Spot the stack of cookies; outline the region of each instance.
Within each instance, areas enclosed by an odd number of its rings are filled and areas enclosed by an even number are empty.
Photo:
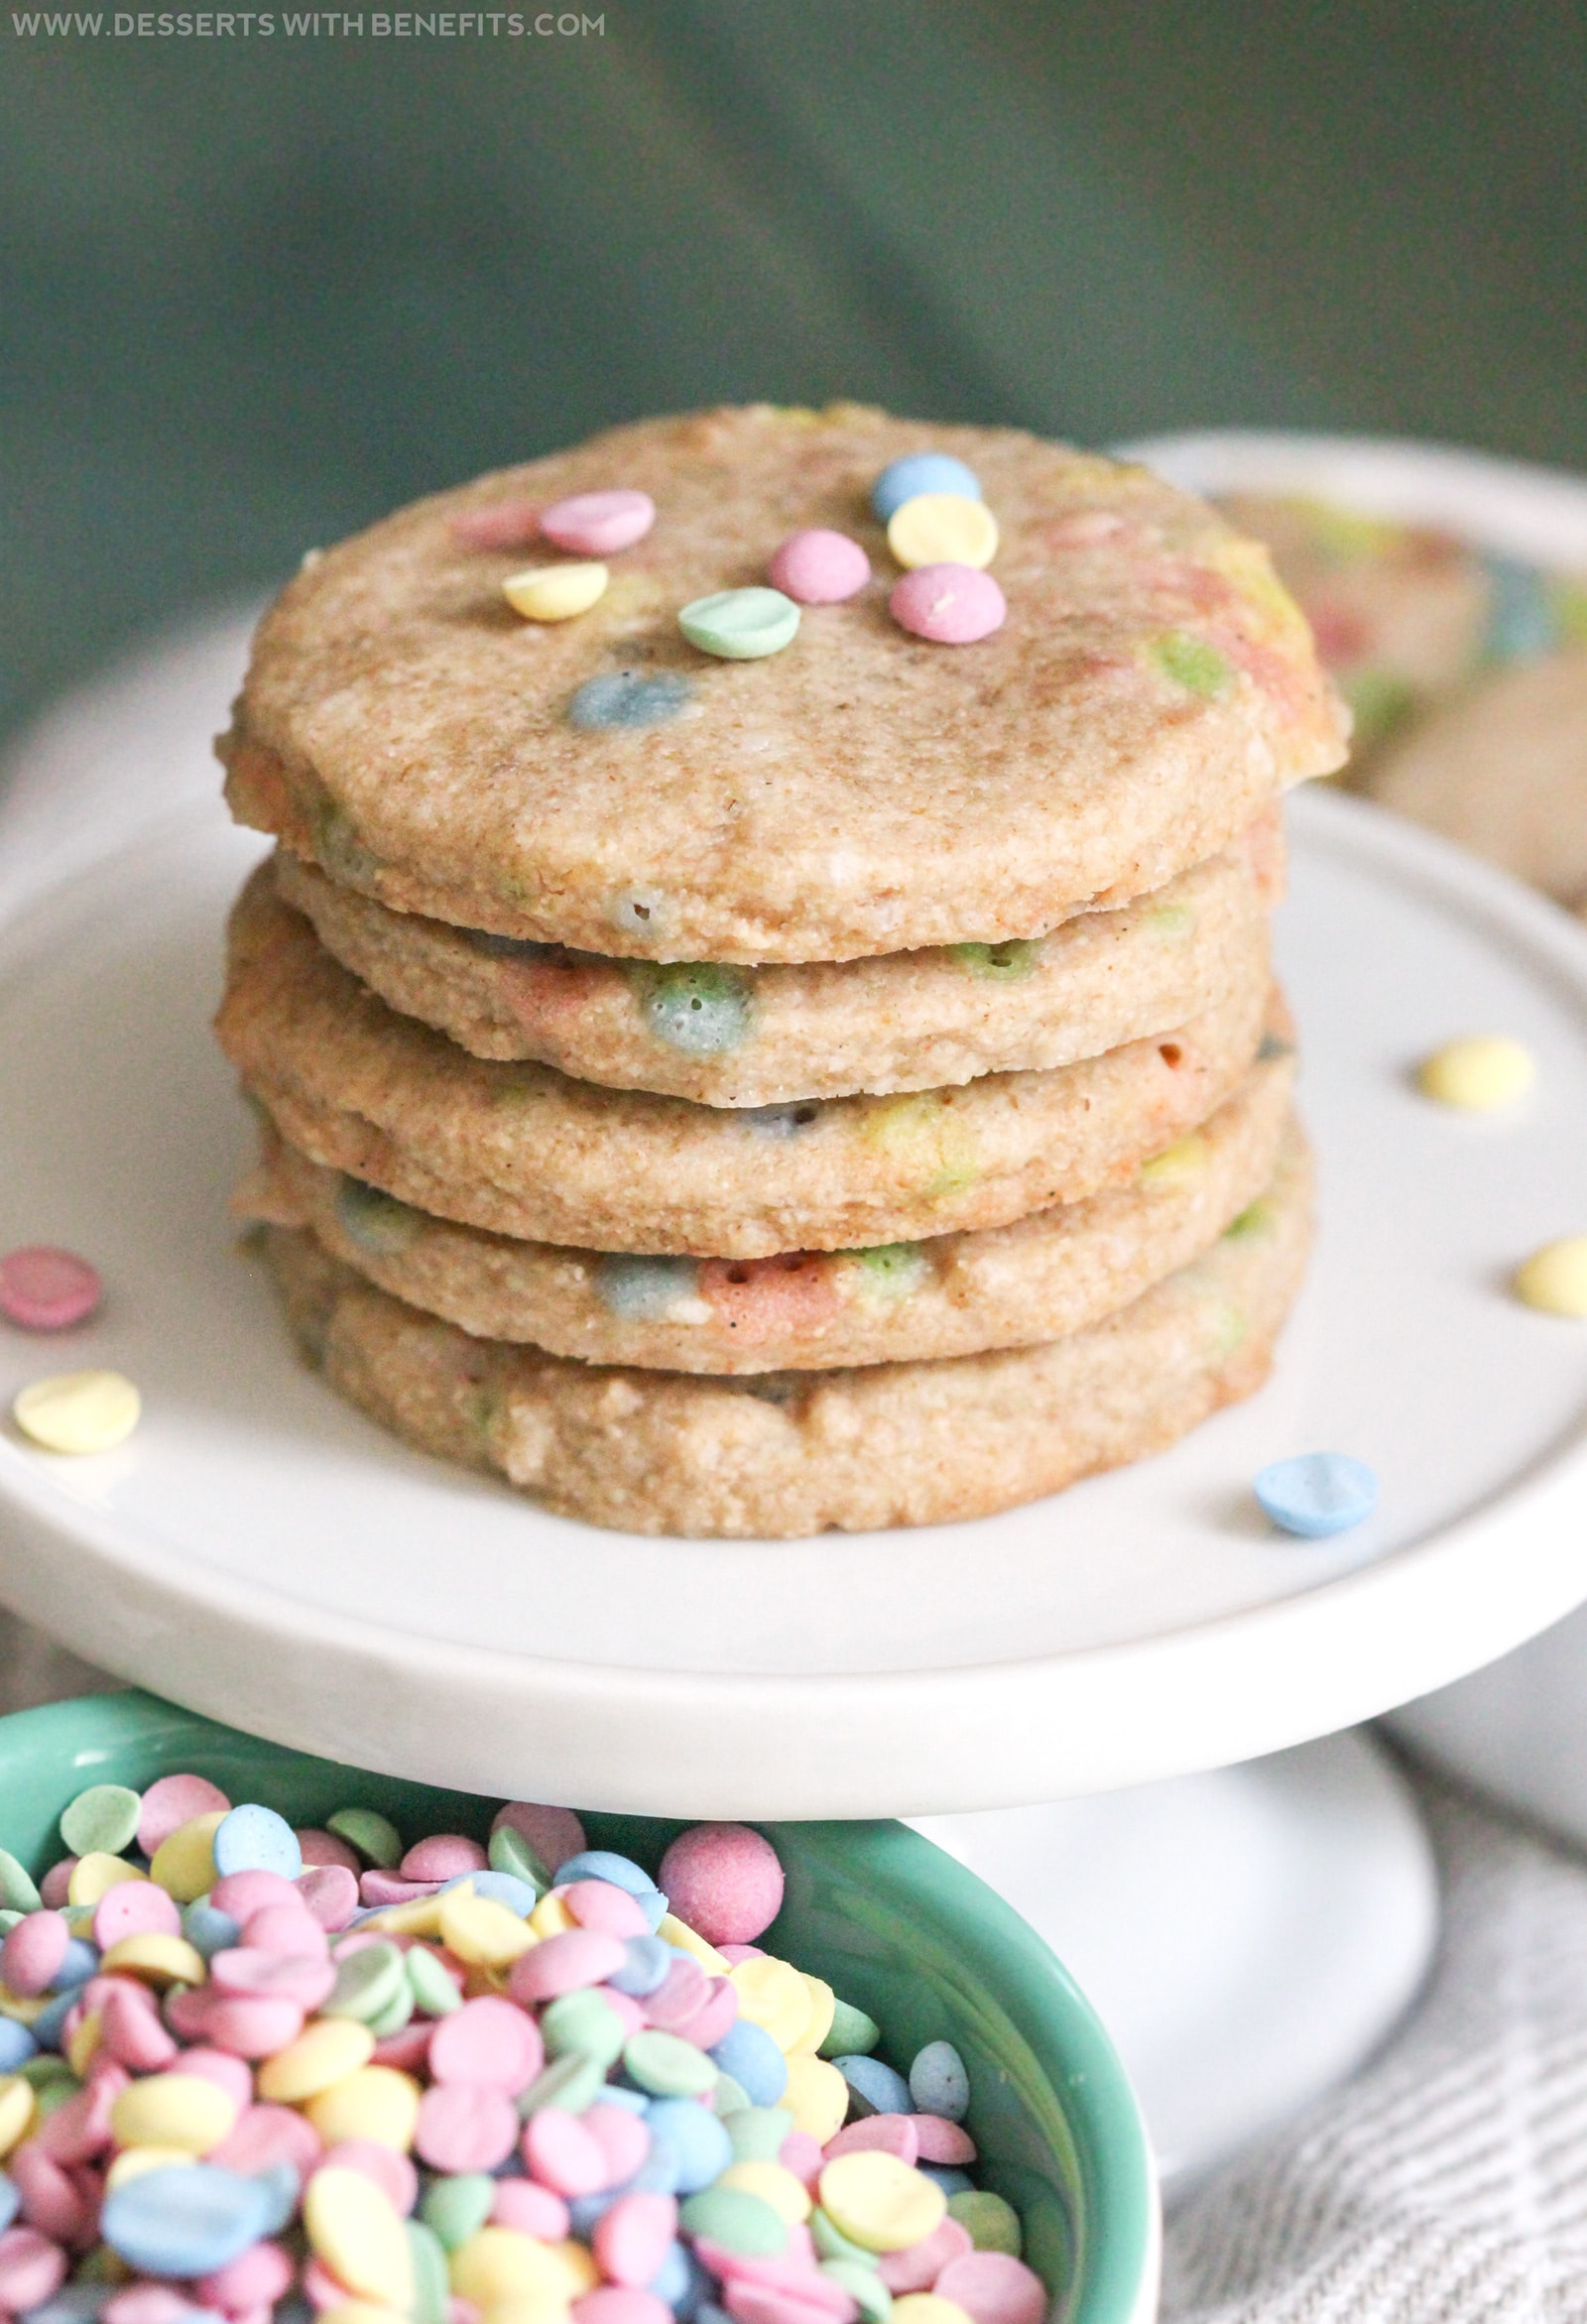
[[[1265,1378],[1309,1238],[1306,1157],[1289,1110],[1293,1047],[1269,963],[1269,915],[1282,879],[1278,795],[1343,759],[1343,715],[1263,550],[1153,476],[1010,431],[922,427],[843,406],[818,414],[754,407],[642,425],[422,503],[308,563],[264,621],[223,754],[234,814],[279,840],[236,906],[219,1038],[263,1114],[262,1155],[239,1193],[304,1349],[338,1390],[418,1446],[505,1476],[554,1511],[637,1531],[759,1536],[935,1522],[1003,1508],[1159,1449]]]

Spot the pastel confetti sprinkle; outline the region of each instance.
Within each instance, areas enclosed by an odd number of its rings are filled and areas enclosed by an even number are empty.
[[[1416,1084],[1422,1094],[1444,1105],[1472,1112],[1491,1111],[1514,1103],[1534,1085],[1537,1069],[1534,1057],[1523,1044],[1505,1036],[1475,1036],[1450,1040],[1431,1053],[1417,1069]]]
[[[847,536],[832,530],[809,529],[793,534],[776,551],[767,570],[774,587],[798,604],[831,604],[849,599],[863,587],[871,574],[870,560],[862,547]]]
[[[948,493],[926,493],[902,503],[888,524],[888,545],[896,560],[908,569],[942,563],[956,563],[981,569],[991,563],[1000,542],[996,519],[983,502]]]
[[[137,1428],[142,1403],[135,1385],[116,1371],[88,1370],[44,1378],[23,1388],[12,1403],[13,1417],[24,1434],[43,1448],[60,1453],[84,1454],[110,1449],[124,1441]]]
[[[691,601],[677,617],[683,634],[698,650],[723,660],[764,659],[789,647],[798,632],[800,616],[797,604],[776,588],[748,587],[722,591]]]
[[[655,505],[649,494],[633,489],[612,489],[573,496],[549,506],[541,513],[540,530],[543,537],[564,550],[587,557],[605,557],[633,547],[648,535],[657,519]]]
[[[99,1305],[102,1295],[102,1281],[92,1265],[67,1250],[50,1246],[27,1246],[0,1256],[0,1313],[23,1328],[44,1331],[65,1329],[89,1317]]]
[[[524,618],[540,623],[552,624],[576,617],[592,608],[605,593],[609,583],[608,567],[602,562],[578,562],[527,569],[509,577],[502,585],[507,602]]]
[[[945,562],[921,566],[906,574],[894,587],[889,600],[890,612],[903,629],[929,642],[948,645],[970,645],[991,635],[1002,626],[1008,612],[1003,592],[991,575],[965,564]]]

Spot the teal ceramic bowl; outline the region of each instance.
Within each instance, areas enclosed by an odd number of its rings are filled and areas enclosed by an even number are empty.
[[[1149,2324],[1156,2311],[1160,2220],[1154,2170],[1141,2115],[1121,2063],[1090,2007],[1043,1942],[980,1881],[924,1839],[892,1822],[767,1824],[787,1872],[786,1906],[766,1940],[878,2019],[891,2062],[902,2067],[928,2039],[949,2038],[967,2061],[974,2096],[968,2123],[981,2150],[978,2177],[1018,2207],[1026,2225],[1027,2257],[1053,2292],[1053,2324]],[[264,1798],[301,1823],[317,1823],[349,1803],[377,1806],[410,1837],[444,1828],[485,1837],[495,1801],[348,1770],[251,1738],[138,1692],[75,1699],[0,1719],[0,1842],[39,1876],[61,1852],[56,1819],[76,1792],[99,1780],[145,1787],[163,1773],[193,1769],[238,1799]],[[680,1822],[594,1814],[585,1818],[592,1841],[630,1854],[652,1871]]]

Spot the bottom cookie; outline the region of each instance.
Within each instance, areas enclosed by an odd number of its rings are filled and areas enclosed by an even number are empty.
[[[1267,1379],[1277,1334],[1299,1286],[1310,1237],[1311,1166],[1299,1132],[1291,1132],[1270,1189],[1207,1254],[1102,1323],[1052,1343],[1007,1352],[813,1374],[781,1373],[734,1381],[581,1364],[516,1345],[479,1340],[377,1289],[299,1229],[264,1228],[258,1237],[304,1353],[341,1394],[415,1445],[474,1468],[499,1471],[553,1512],[635,1533],[774,1538],[950,1521],[1007,1508],[1163,1449],[1222,1406],[1252,1393]]]

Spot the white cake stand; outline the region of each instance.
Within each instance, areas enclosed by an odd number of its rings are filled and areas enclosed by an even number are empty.
[[[247,1121],[209,1038],[222,911],[258,845],[225,825],[205,756],[240,650],[235,626],[183,647],[171,692],[148,666],[32,738],[0,819],[0,1244],[53,1239],[92,1254],[112,1286],[102,1317],[63,1344],[0,1332],[0,1393],[68,1362],[118,1365],[144,1389],[145,1424],[119,1452],[74,1463],[0,1441],[0,1597],[94,1662],[279,1741],[433,1780],[673,1814],[955,1814],[954,1839],[1073,1953],[1122,2026],[1167,2155],[1189,2172],[1353,2063],[1413,1989],[1432,1936],[1432,1883],[1419,1827],[1382,1764],[1355,1738],[1243,1771],[1229,1765],[1341,1728],[1474,1667],[1587,1597],[1585,1365],[1576,1342],[1498,1295],[1505,1267],[1563,1223],[1587,1130],[1587,935],[1502,878],[1343,798],[1295,802],[1296,882],[1280,944],[1305,1046],[1304,1105],[1321,1153],[1324,1211],[1317,1261],[1272,1387],[1160,1459],[1020,1512],[955,1528],[782,1544],[654,1542],[573,1525],[397,1446],[296,1366],[265,1284],[233,1252],[224,1195],[249,1139]],[[1330,1443],[1370,1459],[1385,1481],[1381,1517],[1337,1543],[1302,1546],[1271,1535],[1249,1503],[1250,1473],[1277,1454]],[[1473,1024],[1513,1030],[1543,1059],[1543,1096],[1522,1122],[1455,1123],[1411,1094],[1405,1067],[1430,1044]],[[1319,1989],[1322,1902],[1380,1936]],[[1065,1798],[1012,1835],[971,1811]],[[1021,1874],[1022,1851],[1058,1874],[1059,1899]],[[1229,1769],[1109,1802],[1084,1795]],[[1308,2013],[1326,2038],[1293,2038]]]

